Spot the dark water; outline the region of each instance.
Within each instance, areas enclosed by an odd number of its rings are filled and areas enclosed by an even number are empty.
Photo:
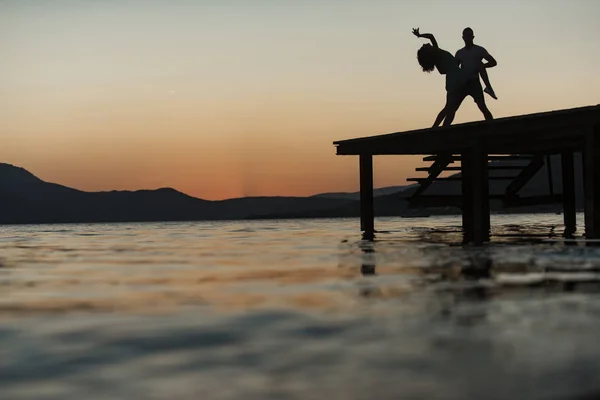
[[[561,215],[494,216],[495,244],[482,248],[460,247],[460,219],[452,217],[377,220],[380,233],[375,243],[360,242],[356,220],[309,220],[196,223],[0,226],[0,399],[457,399],[588,399],[600,397],[600,248],[560,241]]]

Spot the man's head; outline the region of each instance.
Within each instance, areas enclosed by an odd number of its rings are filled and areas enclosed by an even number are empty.
[[[424,72],[430,72],[434,70],[435,66],[435,56],[436,50],[432,45],[428,44],[424,44],[417,52],[417,57],[418,61]]]
[[[462,37],[466,45],[469,46],[473,45],[474,35],[473,30],[469,27],[468,27],[464,29],[462,33]]]

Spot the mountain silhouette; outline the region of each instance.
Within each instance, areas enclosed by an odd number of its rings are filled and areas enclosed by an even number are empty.
[[[43,181],[25,169],[13,165],[0,163],[0,224],[74,223],[217,220],[273,218],[317,218],[356,217],[360,215],[359,193],[324,193],[306,197],[249,197],[212,201],[193,197],[171,188],[164,188],[153,190],[87,192]],[[453,214],[461,212],[454,207],[441,207],[433,209],[409,209],[407,202],[400,198],[416,190],[416,185],[376,188],[374,202],[375,216],[421,216],[431,214]],[[523,195],[547,194],[548,190],[547,170],[545,166],[523,189]],[[435,194],[460,194],[460,182],[435,182],[429,190]],[[552,164],[554,188],[557,193],[561,193],[560,157],[552,157]],[[576,158],[577,207],[582,207],[581,159]],[[562,207],[558,204],[509,210],[514,212],[559,211]],[[490,185],[491,192],[503,191],[500,183],[492,181]],[[501,210],[501,205],[497,202],[492,204],[492,210]]]
[[[310,197],[330,198],[341,199],[356,200],[360,200],[360,192],[332,192],[328,193],[317,194]],[[391,194],[395,194],[403,191],[409,188],[418,186],[415,184],[410,185],[400,186],[393,186],[381,188],[374,189],[374,196],[382,196]]]
[[[306,212],[344,207],[350,202],[358,202],[342,198],[316,197],[249,197],[215,201],[210,201],[193,197],[170,188],[163,188],[155,190],[87,192],[43,181],[24,169],[8,164],[0,164],[0,224],[39,223],[171,221],[243,219],[272,214],[285,214],[295,212]]]

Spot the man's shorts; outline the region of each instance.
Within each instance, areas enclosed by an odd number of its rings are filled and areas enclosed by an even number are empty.
[[[478,75],[477,78],[468,80],[460,89],[447,92],[447,100],[452,103],[455,102],[462,102],[466,96],[470,96],[474,99],[475,103],[484,102],[484,96],[482,87]]]

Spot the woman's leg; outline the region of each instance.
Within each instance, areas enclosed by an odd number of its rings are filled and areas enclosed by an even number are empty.
[[[492,88],[491,87],[491,83],[490,83],[488,74],[486,69],[484,68],[483,67],[480,71],[480,75],[486,87]]]
[[[447,93],[447,98],[446,105],[444,109],[446,111],[446,115],[444,119],[443,126],[449,126],[453,122],[456,112],[464,99],[465,96],[463,88],[458,90],[455,90]]]
[[[436,128],[440,126],[446,115],[446,107],[444,107],[439,113],[432,127],[432,128]]]
[[[486,69],[482,68],[480,71],[480,75],[485,85],[484,92],[488,93],[489,95],[495,99],[497,99],[497,98],[489,80],[489,77]]]

